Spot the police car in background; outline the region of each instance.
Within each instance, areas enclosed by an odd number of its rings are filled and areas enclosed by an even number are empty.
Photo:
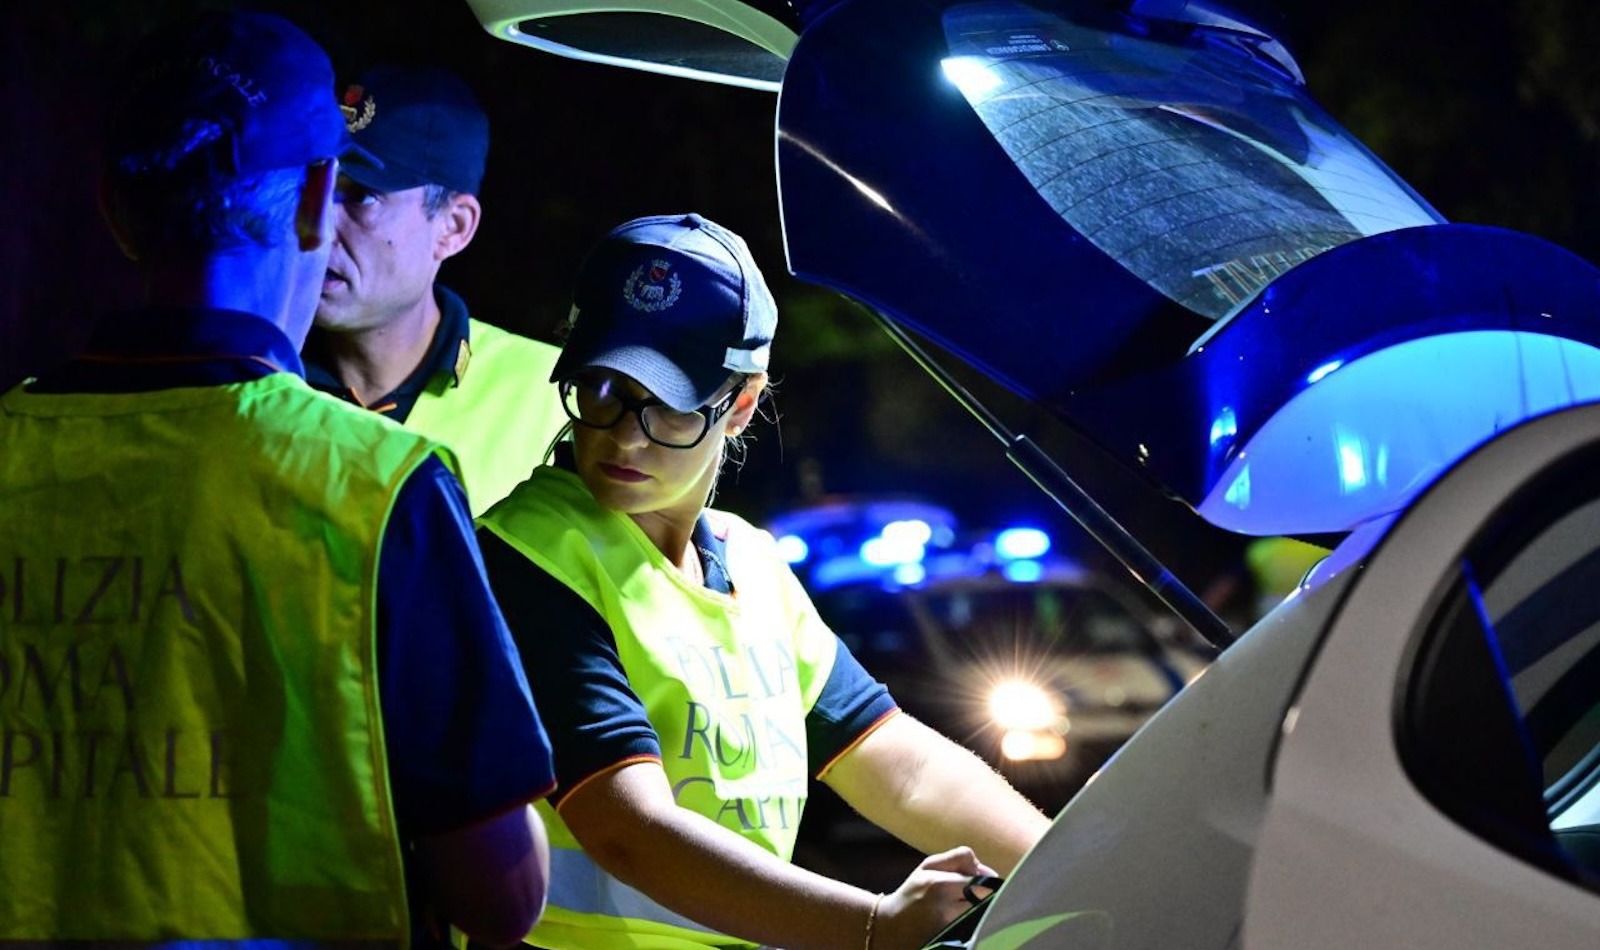
[[[962,528],[949,508],[921,500],[836,498],[778,514],[767,523],[824,618],[869,671],[887,684],[903,709],[977,751],[1043,808],[1055,811],[1112,752],[1205,667],[1210,651],[1185,634],[1181,624],[1132,583],[1091,570],[1055,551],[1049,533],[1028,524],[977,533]]]
[[[1342,538],[1293,595],[1236,640],[1024,438],[947,385],[1013,459],[1221,652],[1203,674],[1158,711],[1067,804],[959,945],[985,950],[1068,948],[1590,950],[1600,944],[1600,442],[1600,268],[1529,234],[1448,221],[1313,101],[1294,55],[1232,0],[468,0],[491,34],[563,55],[775,91],[779,201],[790,271],[859,300],[925,369],[942,376],[923,339],[1066,421],[1212,525],[1243,534]]]

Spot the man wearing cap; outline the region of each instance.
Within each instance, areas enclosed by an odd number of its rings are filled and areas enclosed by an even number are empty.
[[[379,412],[413,430],[445,443],[455,451],[474,515],[482,512],[522,481],[541,460],[566,419],[544,381],[560,350],[471,318],[461,297],[435,281],[443,262],[468,247],[482,215],[478,196],[488,149],[488,120],[470,91],[456,75],[440,69],[379,66],[346,90],[342,106],[355,141],[376,159],[347,161],[338,184],[335,240],[313,330],[304,352],[311,385]]]
[[[822,621],[769,534],[708,503],[726,453],[758,415],[778,311],[743,239],[698,214],[637,218],[610,232],[589,254],[576,281],[572,331],[552,375],[574,427],[554,458],[479,520],[483,554],[553,740],[560,791],[539,806],[552,835],[552,886],[549,910],[528,941],[551,950],[805,946],[911,950],[964,909],[971,884],[1014,867],[1049,822],[979,758],[905,715]],[[790,864],[810,779],[824,781],[865,816],[930,856],[890,895],[877,895]]]
[[[146,278],[145,304],[102,320],[85,354],[0,396],[0,813],[0,944],[137,946],[200,939],[208,944],[409,946],[415,930],[451,922],[485,942],[512,943],[540,912],[548,869],[543,827],[528,805],[552,786],[548,743],[484,576],[463,496],[437,444],[309,389],[298,357],[326,272],[336,164],[349,145],[325,52],[278,16],[216,12],[158,32],[141,44],[114,89],[102,191],[108,223]]]

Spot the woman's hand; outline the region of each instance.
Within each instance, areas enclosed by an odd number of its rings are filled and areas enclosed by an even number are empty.
[[[994,875],[994,871],[982,864],[971,848],[962,846],[925,858],[896,890],[884,896],[879,906],[868,950],[914,950],[921,947],[941,929],[971,906],[963,892],[973,876]]]

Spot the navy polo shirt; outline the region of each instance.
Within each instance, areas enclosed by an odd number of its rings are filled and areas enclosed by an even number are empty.
[[[404,424],[420,395],[438,378],[448,375],[452,384],[458,383],[457,375],[464,348],[470,341],[470,317],[463,298],[437,283],[434,287],[435,298],[441,310],[441,319],[422,362],[395,390],[368,404],[361,403],[356,394],[333,373],[327,354],[328,331],[312,328],[301,355],[305,362],[304,376],[312,387],[373,411]]]
[[[437,457],[424,461],[402,487],[382,540],[377,587],[377,637],[381,706],[393,799],[403,838],[455,830],[549,793],[554,782],[548,742],[539,718],[505,714],[521,707],[526,685],[499,608],[489,591],[463,490]],[[119,313],[101,322],[86,353],[26,384],[31,393],[125,393],[245,382],[277,372],[303,373],[299,357],[287,337],[267,319],[235,311],[172,308]]]

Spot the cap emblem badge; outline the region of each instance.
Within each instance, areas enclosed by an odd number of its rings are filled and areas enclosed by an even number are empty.
[[[375,117],[376,107],[374,99],[365,93],[364,87],[360,85],[352,85],[346,89],[339,107],[344,117],[347,130],[351,133],[359,132],[367,127]]]
[[[681,278],[672,271],[670,262],[657,259],[635,268],[626,280],[622,289],[623,298],[634,309],[644,312],[658,312],[672,307],[680,297],[682,288]]]

